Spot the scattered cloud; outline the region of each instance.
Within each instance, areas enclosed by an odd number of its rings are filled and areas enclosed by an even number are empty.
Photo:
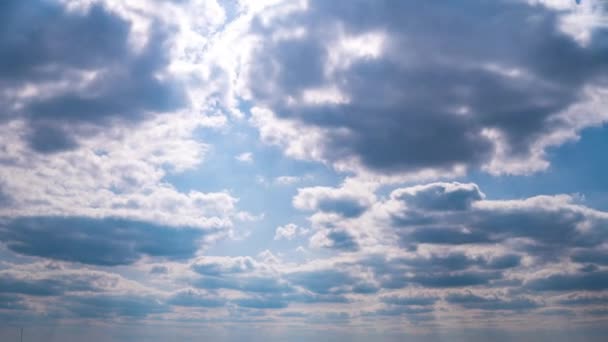
[[[235,157],[236,160],[243,163],[253,163],[253,154],[250,152],[246,152],[240,154]]]

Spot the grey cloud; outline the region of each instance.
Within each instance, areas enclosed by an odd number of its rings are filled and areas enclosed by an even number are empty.
[[[233,277],[229,276],[219,277],[212,277],[206,276],[194,282],[193,285],[199,288],[210,289],[233,289],[247,292],[266,293],[287,293],[293,290],[288,283],[275,277],[263,276]]]
[[[571,317],[576,315],[573,311],[565,309],[548,309],[546,310],[538,311],[538,315],[539,314],[547,316],[554,316]]]
[[[21,274],[9,271],[0,272],[0,293],[21,294],[35,296],[58,296],[66,293],[78,291],[88,291],[93,292],[102,290],[98,284],[99,282],[104,283],[112,283],[118,280],[108,275],[97,273],[61,274],[63,273],[39,275],[33,278],[30,274]]]
[[[481,200],[484,196],[475,184],[447,183],[433,183],[425,186],[410,188],[406,191],[398,191],[393,192],[392,197],[405,202],[407,206],[415,209],[427,211],[460,211],[470,209],[473,202]]]
[[[231,301],[241,307],[259,309],[280,309],[288,307],[288,303],[282,300],[275,298],[262,298],[255,297],[251,298],[246,298],[236,299]]]
[[[572,261],[579,263],[590,263],[602,265],[608,265],[608,252],[599,250],[581,250],[575,252],[571,257]]]
[[[158,314],[165,313],[170,311],[170,307],[159,300],[151,296],[139,295],[96,295],[92,296],[73,296],[64,298],[63,304],[68,311],[80,317],[97,319],[102,318],[115,318],[124,317],[138,319],[144,318],[152,314]]]
[[[371,313],[375,315],[388,316],[393,316],[410,315],[427,314],[433,312],[435,308],[426,306],[424,307],[397,306],[396,306],[392,306],[392,307],[380,309]]]
[[[484,285],[488,284],[491,280],[502,278],[502,274],[498,272],[485,272],[467,271],[469,272],[453,273],[421,274],[417,274],[407,280],[424,287],[437,288],[464,287]]]
[[[443,227],[439,228],[431,227],[423,227],[421,228],[412,229],[408,234],[403,234],[402,239],[403,243],[406,244],[415,242],[422,243],[455,245],[466,244],[475,244],[488,243],[493,242],[487,233],[479,231],[471,232],[458,227]]]
[[[495,257],[490,260],[486,266],[487,268],[494,269],[506,269],[516,267],[520,265],[522,257],[520,255],[512,254],[508,254],[496,257]]]
[[[473,293],[461,294],[457,294],[449,294],[445,299],[449,303],[458,305],[470,309],[493,310],[523,311],[535,309],[541,306],[540,304],[530,299],[522,297],[520,298],[510,298],[504,299],[496,297],[484,297],[472,294]]]
[[[17,293],[38,296],[53,296],[62,294],[65,290],[64,286],[65,284],[56,280],[49,280],[35,281],[10,277],[3,274],[0,278],[0,292],[9,293]]]
[[[351,286],[355,284],[358,279],[347,272],[336,270],[316,270],[312,271],[304,271],[292,273],[286,276],[293,284],[301,286],[313,292],[321,294],[339,293],[343,291],[345,286]]]
[[[604,43],[606,30],[597,30],[587,46],[580,45],[559,29],[559,13],[542,6],[519,2],[470,0],[464,3],[452,4],[358,0],[347,4],[317,0],[309,2],[308,9],[273,21],[256,20],[251,30],[260,35],[262,42],[255,51],[250,79],[254,99],[271,109],[282,118],[324,129],[325,144],[320,148],[321,158],[334,162],[347,162],[356,157],[366,168],[385,173],[419,171],[425,169],[449,169],[458,165],[479,166],[487,163],[494,154],[494,141],[483,134],[484,129],[495,129],[504,136],[506,157],[525,158],[531,156],[534,143],[555,131],[571,127],[570,123],[556,115],[581,99],[585,86],[603,81],[606,76],[608,50]],[[338,32],[353,35],[379,32],[385,33],[380,56],[352,60],[350,64],[340,61],[345,67],[328,74],[325,67],[332,55],[326,46],[337,46]],[[298,99],[307,88],[323,88],[329,85],[338,87],[351,102],[341,104],[293,103],[286,99]],[[306,28],[306,36],[285,40],[271,40],[272,33],[300,27]]]
[[[132,24],[98,4],[93,4],[87,12],[69,11],[60,3],[41,1],[28,5],[21,1],[7,0],[0,5],[0,19],[4,24],[0,39],[0,84],[5,89],[17,89],[26,85],[67,82],[74,86],[70,89],[47,93],[23,100],[0,95],[0,103],[4,107],[0,120],[22,119],[27,122],[28,131],[25,137],[32,148],[42,154],[76,148],[79,138],[91,135],[114,123],[135,124],[146,118],[146,113],[168,111],[182,106],[187,100],[178,82],[170,77],[161,78],[155,77],[168,65],[168,50],[165,46],[172,29],[158,22],[154,24],[147,39],[148,43],[140,52],[130,47],[129,36]],[[83,86],[76,86],[79,82],[78,75],[85,72],[97,74],[95,78]]]
[[[22,82],[24,77],[42,80],[55,77],[58,71],[49,67],[54,64],[59,66],[80,68],[84,69],[101,65],[105,62],[118,60],[126,56],[128,49],[126,38],[129,32],[129,24],[99,6],[95,6],[84,16],[69,12],[57,4],[41,2],[25,6],[21,1],[7,0],[2,3],[1,11],[3,21],[7,24],[2,33],[2,58],[4,62],[0,71],[3,81]],[[71,49],[71,47],[81,47],[77,50]]]
[[[354,293],[363,294],[368,294],[377,293],[380,289],[374,284],[369,283],[365,282],[362,282],[355,285],[352,290]]]
[[[216,296],[207,296],[201,295],[192,291],[182,291],[177,293],[171,297],[167,300],[167,304],[178,306],[189,307],[204,307],[211,308],[220,307],[225,305],[225,300]]]
[[[409,285],[415,285],[432,288],[444,288],[489,285],[491,281],[502,279],[502,272],[473,270],[473,266],[485,266],[485,259],[469,258],[461,254],[455,254],[444,256],[432,256],[428,258],[415,258],[409,259],[401,258],[387,259],[381,256],[370,257],[361,261],[361,264],[370,267],[383,288],[396,289],[403,288]]]
[[[78,145],[74,137],[69,134],[66,128],[62,127],[60,123],[45,122],[47,123],[36,123],[31,126],[27,136],[29,144],[36,151],[43,153],[50,153],[73,149]]]
[[[599,270],[599,268],[597,265],[593,264],[587,264],[583,266],[578,269],[582,272],[595,272]]]
[[[586,311],[585,310],[585,315],[598,316],[608,316],[608,309],[594,309]]]
[[[530,281],[525,284],[525,287],[531,290],[536,291],[600,291],[608,289],[608,272],[604,271],[588,273],[560,274],[554,274],[544,278],[535,279]]]
[[[0,180],[0,208],[7,206],[13,202],[12,197],[3,189],[5,189],[5,185]]]
[[[341,230],[333,229],[328,232],[326,236],[331,242],[331,248],[338,250],[347,251],[355,251],[359,250],[359,244],[352,235],[345,231]]]
[[[27,307],[24,302],[20,297],[12,295],[0,294],[0,310],[22,310],[27,308]]]
[[[585,207],[568,196],[542,196],[525,199],[497,201],[484,199],[480,196],[472,196],[473,201],[465,205],[461,197],[457,196],[438,206],[428,205],[427,188],[443,195],[448,185],[440,183],[394,190],[388,199],[375,205],[380,216],[393,218],[391,227],[398,236],[400,245],[408,251],[411,256],[390,258],[381,254],[367,256],[353,264],[373,273],[379,289],[400,289],[408,287],[421,287],[441,289],[470,287],[485,288],[509,288],[510,294],[501,301],[486,299],[484,306],[499,305],[506,307],[530,307],[541,303],[535,297],[529,303],[526,298],[511,296],[550,291],[600,291],[608,288],[603,269],[605,253],[602,247],[607,237],[604,229],[606,221],[605,213]],[[568,258],[584,265],[577,265],[579,272],[566,274],[555,274],[541,278],[530,279],[512,274],[512,270],[519,271],[526,267],[532,266],[541,269],[550,265],[558,265]],[[459,248],[451,247],[463,244],[476,245],[489,252],[476,255],[467,255]],[[490,244],[499,244],[502,249],[490,253]],[[425,200],[418,202],[417,194],[422,194]],[[481,193],[475,185],[473,193]],[[418,206],[412,203],[426,203]],[[448,201],[456,201],[453,206]]]
[[[382,288],[401,288],[406,286],[408,282],[404,274],[406,270],[403,267],[403,263],[398,259],[387,259],[381,255],[375,255],[359,261],[360,265],[368,267],[373,271],[376,278],[380,283]]]
[[[477,265],[484,265],[485,260],[477,258],[471,258],[463,253],[456,253],[456,252],[444,256],[442,255],[432,255],[427,258],[423,257],[408,259],[399,259],[403,264],[414,268],[414,269],[427,271],[455,271],[467,269]]]
[[[253,259],[249,257],[237,257],[235,258],[230,258],[218,260],[216,259],[204,259],[198,260],[193,264],[192,269],[199,274],[209,276],[219,276],[227,274],[233,274],[244,273],[252,271],[256,268],[255,263]]]
[[[354,218],[358,217],[368,209],[369,205],[369,199],[366,193],[354,193],[345,187],[341,188],[316,187],[298,189],[298,194],[293,198],[293,203],[296,208],[304,210],[312,210],[330,213],[334,213],[346,218]]]
[[[330,323],[335,325],[342,324],[350,322],[351,316],[348,312],[328,312],[323,314],[317,314],[309,315],[306,321],[309,323],[321,324],[325,324]]]
[[[320,198],[318,205],[318,210],[325,212],[331,212],[336,213],[348,218],[359,217],[367,208],[364,206],[355,199],[343,198]]]
[[[307,314],[300,312],[284,312],[279,314],[279,316],[283,317],[294,318],[303,318],[308,316]]]
[[[149,272],[151,274],[168,274],[169,270],[168,267],[164,266],[157,265],[152,267]]]
[[[289,302],[302,303],[306,304],[323,303],[349,303],[350,301],[347,297],[341,294],[334,294],[302,293],[293,293],[291,294],[284,295],[280,298]]]
[[[579,295],[570,295],[568,298],[562,299],[557,302],[560,304],[570,306],[577,306],[598,305],[608,305],[608,296],[601,296]]]
[[[434,297],[407,297],[391,296],[386,297],[381,297],[381,301],[387,304],[397,305],[404,306],[431,306],[435,304],[438,298]]]
[[[566,208],[547,208],[532,206],[512,209],[507,208],[487,209],[477,212],[477,216],[476,228],[499,237],[525,237],[533,239],[537,242],[547,246],[566,245],[571,246],[582,245],[582,246],[595,244],[591,235],[585,235],[577,230],[577,225],[585,221],[586,217],[583,213]]]
[[[602,243],[608,237],[602,228],[606,223],[605,215],[574,204],[572,199],[556,197],[536,197],[523,200],[507,201],[475,200],[476,204],[472,206],[461,206],[461,198],[445,199],[441,210],[431,209],[412,209],[411,203],[417,203],[417,195],[427,196],[424,191],[416,191],[417,188],[430,189],[437,188],[436,184],[394,190],[391,195],[392,201],[396,200],[399,206],[393,206],[390,210],[393,225],[402,245],[409,248],[421,243],[445,245],[496,243],[504,243],[511,239],[520,239],[514,251],[534,256],[541,260],[557,260],[573,251],[572,256],[573,261],[600,264],[604,262],[605,253],[598,249],[589,249]],[[519,265],[518,256],[513,254],[489,261],[487,267],[496,269],[513,267]],[[578,229],[583,224],[589,229]],[[450,205],[449,201],[455,201],[454,207]]]
[[[112,218],[98,219],[82,217],[21,217],[9,220],[0,224],[0,237],[3,243],[11,250],[18,253],[27,255],[86,264],[110,266],[132,264],[145,255],[173,259],[185,259],[193,256],[200,246],[201,241],[207,232],[194,228],[174,228],[146,222]]]

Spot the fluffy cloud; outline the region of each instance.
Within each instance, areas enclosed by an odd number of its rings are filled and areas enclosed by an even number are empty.
[[[38,152],[48,153],[77,148],[81,137],[89,136],[119,121],[124,124],[135,124],[150,114],[171,111],[184,105],[187,99],[178,82],[165,72],[168,62],[166,44],[171,29],[160,22],[150,28],[146,45],[136,50],[130,41],[131,27],[129,21],[99,4],[92,5],[85,11],[71,11],[56,2],[40,2],[29,6],[17,1],[7,1],[2,4],[3,21],[11,23],[0,38],[3,66],[0,71],[3,90],[0,101],[5,109],[2,116],[2,121],[23,120],[27,127],[24,137],[30,147]]]
[[[253,271],[258,268],[262,267],[256,260],[250,257],[217,257],[209,256],[200,258],[194,261],[191,266],[194,271],[202,275],[215,276],[230,274],[247,273]]]
[[[187,291],[182,291],[175,294],[168,300],[168,303],[175,306],[194,307],[202,307],[211,308],[220,307],[226,304],[224,299],[202,294],[194,290],[185,290]]]
[[[0,225],[0,236],[7,247],[17,253],[51,259],[78,262],[86,264],[111,266],[132,264],[144,256],[161,257],[172,259],[186,259],[194,256],[205,236],[205,231],[188,227],[174,228],[150,223],[107,218],[103,219],[94,219],[83,217],[29,217],[15,219]]]
[[[4,63],[0,71],[3,88],[0,101],[6,109],[0,119],[0,227],[4,247],[25,255],[106,266],[131,264],[145,257],[176,259],[190,258],[209,241],[231,234],[234,220],[243,220],[251,214],[235,210],[238,199],[226,192],[179,191],[164,178],[200,165],[208,146],[193,136],[199,128],[223,126],[224,121],[195,106],[183,107],[188,103],[183,74],[172,69],[171,60],[185,29],[164,15],[183,12],[170,2],[162,2],[156,8],[137,2],[120,3],[112,1],[42,2],[26,6],[19,2],[9,1],[2,4],[4,21],[11,23],[0,38]]]
[[[243,163],[253,163],[253,154],[250,152],[247,152],[240,154],[235,157],[236,160]]]
[[[248,65],[250,95],[258,107],[253,113],[252,121],[265,141],[282,146],[289,156],[326,162],[341,170],[352,170],[362,173],[419,175],[462,172],[466,168],[482,168],[491,173],[522,174],[546,169],[545,148],[575,138],[580,129],[605,122],[606,115],[601,106],[592,105],[606,77],[606,50],[603,44],[605,30],[595,30],[585,45],[561,29],[563,13],[548,7],[521,2],[497,2],[471,1],[457,6],[429,3],[422,6],[362,0],[347,5],[313,0],[283,16],[260,15],[253,23],[251,30],[258,42]],[[434,23],[438,20],[443,23],[440,29]]]
[[[484,196],[475,184],[447,183],[436,183],[432,184],[418,186],[397,190],[392,194],[394,198],[407,202],[408,206],[416,209],[434,211],[468,210],[473,202],[481,200]]]
[[[475,295],[471,293],[464,294],[449,294],[446,299],[448,303],[459,305],[471,309],[492,310],[490,311],[499,310],[523,311],[538,308],[540,305],[534,301],[526,298],[503,299],[496,297],[492,297],[488,298]]]
[[[280,239],[290,240],[294,239],[296,236],[301,235],[308,233],[309,229],[299,227],[292,223],[290,223],[283,226],[280,226],[276,228],[274,240],[282,240]]]
[[[600,291],[608,289],[608,272],[604,271],[597,271],[599,272],[585,273],[570,273],[566,274],[560,273],[556,274],[552,274],[546,277],[532,280],[526,283],[526,287],[532,290],[537,291]]]
[[[161,302],[157,299],[151,296],[134,295],[124,296],[96,295],[92,296],[72,296],[65,298],[64,304],[67,310],[73,314],[83,318],[102,319],[131,318],[143,318],[149,315],[169,312],[169,306]]]
[[[317,270],[296,272],[289,274],[288,278],[295,284],[303,287],[306,289],[319,294],[339,293],[344,291],[344,286],[348,286],[354,283],[356,278],[347,272],[338,270],[322,269]]]
[[[575,198],[567,195],[539,196],[515,200],[489,200],[475,183],[434,183],[394,189],[387,197],[370,200],[366,210],[358,216],[348,217],[331,212],[327,214],[321,206],[305,205],[301,203],[314,203],[314,194],[323,197],[328,193],[345,191],[341,188],[310,191],[306,202],[301,199],[308,189],[301,189],[297,196],[302,210],[316,210],[310,218],[314,228],[321,229],[310,240],[317,244],[320,234],[331,234],[340,230],[349,235],[358,248],[344,248],[335,242],[318,245],[334,251],[338,255],[331,271],[324,268],[286,276],[289,281],[317,293],[347,294],[366,293],[395,293],[380,298],[386,307],[365,312],[366,317],[371,315],[392,316],[427,315],[435,310],[431,307],[439,294],[455,310],[475,310],[531,312],[545,306],[547,296],[551,294],[570,293],[580,297],[583,291],[606,291],[604,244],[608,237],[603,229],[608,222],[608,214],[578,204]],[[476,289],[476,293],[445,292],[461,288]],[[359,292],[354,288],[364,283],[374,291]],[[423,294],[416,296],[403,296],[403,291]],[[594,300],[589,300],[582,305],[592,306]]]
[[[0,296],[0,309],[17,310],[21,310],[26,308],[21,298],[13,295],[7,295],[3,294],[1,295]]]
[[[427,192],[420,192],[413,196],[403,196],[404,193],[416,192],[417,187],[394,190],[386,207],[403,245],[425,243],[450,245],[484,243],[505,243],[518,240],[516,248],[541,258],[558,258],[567,255],[565,248],[590,247],[601,244],[607,237],[601,228],[607,221],[608,216],[604,212],[596,211],[574,203],[574,198],[565,195],[551,196],[539,196],[521,200],[498,201],[482,199],[477,192],[463,202],[463,196],[456,196],[452,198],[443,192],[434,192],[430,200]],[[450,187],[471,188],[470,184],[452,183]],[[441,183],[424,186],[442,189],[447,185]],[[434,210],[438,203],[444,209],[439,211]],[[420,202],[425,203],[426,207],[420,208]]]

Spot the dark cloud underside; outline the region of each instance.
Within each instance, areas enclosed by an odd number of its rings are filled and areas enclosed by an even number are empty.
[[[172,29],[159,23],[154,23],[144,48],[137,52],[130,40],[131,24],[100,5],[93,5],[84,13],[68,10],[56,2],[42,1],[31,3],[15,0],[7,0],[0,3],[0,20],[2,27],[0,34],[0,84],[6,92],[0,95],[0,122],[15,119],[24,120],[27,125],[27,141],[34,150],[45,154],[78,147],[78,138],[89,136],[115,123],[134,124],[144,119],[151,112],[162,112],[174,109],[184,104],[185,98],[179,84],[169,76],[162,80],[156,75],[162,73],[169,61],[166,43]],[[11,95],[26,86],[42,87],[40,94],[26,97],[16,97]],[[84,73],[95,76],[86,82],[82,80]],[[58,87],[65,82],[69,87]]]
[[[98,219],[82,217],[24,217],[13,219],[0,224],[0,236],[3,243],[11,250],[21,254],[59,260],[78,262],[86,264],[111,266],[132,264],[144,256],[160,257],[170,259],[184,259],[192,257],[201,245],[205,232],[199,229],[185,227],[181,228],[175,228],[151,223],[114,218]]]
[[[335,162],[346,162],[355,157],[367,168],[383,173],[418,171],[424,169],[448,169],[460,164],[478,166],[488,162],[494,153],[494,140],[483,134],[485,128],[496,130],[504,136],[506,157],[530,157],[533,144],[543,136],[569,125],[555,115],[580,100],[585,86],[605,80],[608,63],[608,47],[604,44],[606,31],[598,31],[587,46],[581,46],[571,37],[560,31],[558,14],[542,6],[513,1],[489,1],[469,0],[451,4],[432,2],[358,0],[342,2],[309,1],[308,10],[269,23],[259,20],[253,26],[253,31],[259,34],[263,42],[256,51],[250,78],[255,100],[271,109],[280,117],[325,129],[326,142],[321,148],[322,158]],[[332,57],[332,48],[339,45],[340,34],[351,36],[377,33],[384,35],[381,56],[355,59],[328,74],[327,67]],[[332,104],[293,102],[309,89],[335,86],[349,99],[348,103]],[[305,36],[289,39],[271,39],[273,32],[306,28]]]

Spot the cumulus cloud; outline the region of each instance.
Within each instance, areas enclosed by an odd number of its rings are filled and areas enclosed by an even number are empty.
[[[175,306],[194,307],[204,307],[211,308],[220,307],[225,305],[225,300],[216,296],[212,296],[201,294],[194,290],[184,290],[186,291],[181,291],[175,294],[169,298],[168,303]]]
[[[282,300],[278,300],[274,298],[265,298],[254,297],[250,298],[241,298],[234,301],[238,306],[246,308],[263,309],[280,309],[288,307],[288,302]]]
[[[180,192],[162,180],[166,175],[190,169],[199,164],[203,158],[206,146],[192,138],[193,130],[200,126],[201,119],[189,114],[158,118],[141,125],[138,129],[118,128],[104,132],[86,142],[78,149],[59,154],[45,155],[30,152],[19,137],[24,127],[20,124],[1,125],[0,148],[5,152],[1,161],[0,176],[3,191],[11,200],[0,208],[0,216],[45,216],[50,214],[68,216],[117,216],[140,220],[160,221],[164,223],[208,227],[217,226],[229,227],[231,218],[236,215],[235,209],[236,199],[225,192],[205,193],[198,191]]]
[[[1,70],[3,91],[0,101],[5,109],[2,116],[2,121],[23,120],[26,124],[25,139],[33,150],[42,153],[49,153],[76,148],[81,137],[89,136],[119,121],[124,124],[134,124],[155,113],[171,111],[184,105],[187,99],[177,80],[164,71],[169,64],[166,43],[171,33],[170,28],[160,22],[150,28],[145,46],[136,50],[130,41],[131,25],[129,21],[100,4],[94,4],[84,11],[72,11],[57,2],[40,2],[29,6],[17,1],[7,1],[2,4],[3,21],[11,23],[0,38],[3,66]]]
[[[506,243],[520,238],[516,248],[540,258],[559,258],[567,252],[563,248],[589,247],[600,244],[607,238],[601,228],[606,222],[606,214],[574,203],[572,197],[563,195],[553,196],[539,196],[521,200],[502,201],[498,200],[488,200],[477,197],[470,199],[464,207],[459,196],[452,198],[449,205],[439,212],[418,209],[419,201],[428,202],[428,196],[425,192],[420,193],[421,198],[401,195],[415,190],[408,188],[395,190],[386,206],[403,244],[431,243],[444,244]],[[496,266],[500,266],[500,260],[496,260]],[[459,186],[456,182],[453,186]],[[428,185],[434,187],[440,185]]]
[[[117,274],[96,270],[77,268],[58,268],[48,264],[24,264],[17,267],[0,271],[0,294],[24,295],[38,297],[59,297],[70,295],[86,293],[109,294],[118,294],[125,295],[136,292],[150,292],[144,286],[129,280]]]
[[[229,234],[233,221],[250,215],[236,209],[237,199],[226,192],[207,193],[193,190],[179,191],[164,177],[199,166],[209,146],[194,137],[195,130],[224,125],[220,116],[210,116],[198,108],[185,108],[189,100],[180,78],[169,69],[176,28],[148,8],[133,9],[134,2],[116,3],[112,1],[74,2],[39,2],[31,4],[10,1],[1,3],[2,17],[7,26],[0,36],[3,63],[0,69],[2,91],[0,101],[4,109],[0,117],[0,227],[2,257],[57,261],[68,264],[98,267],[124,267],[151,260],[159,262],[191,259],[212,240]],[[0,277],[0,291],[14,298],[10,305],[16,309],[23,306],[37,308],[30,312],[69,317],[113,318],[128,317],[142,318],[150,314],[170,311],[162,295],[114,275],[94,274],[88,271],[41,270],[12,265]],[[167,273],[168,267],[153,270]],[[168,1],[157,7],[167,9]],[[133,268],[124,273],[132,276]]]
[[[259,263],[254,259],[250,257],[220,257],[208,256],[197,259],[193,262],[191,268],[197,273],[202,275],[217,276],[238,273],[246,273],[251,272],[260,267]]]
[[[488,297],[478,296],[471,293],[461,294],[454,293],[447,296],[446,299],[448,303],[462,306],[470,309],[491,310],[525,311],[528,310],[535,309],[541,306],[539,303],[527,298],[514,298],[504,299],[497,297]]]
[[[302,188],[298,189],[298,193],[293,199],[293,206],[302,210],[319,211],[331,213],[335,213],[348,218],[360,216],[372,202],[374,198],[373,194],[369,194],[369,190],[346,186],[341,188],[321,187]]]
[[[274,240],[282,240],[280,239],[291,240],[297,236],[306,234],[309,230],[305,228],[302,228],[292,223],[290,223],[283,226],[280,226],[276,228]]]
[[[13,295],[9,295],[1,294],[0,297],[0,309],[15,310],[22,310],[27,308],[21,298]]]
[[[394,189],[388,196],[371,201],[366,211],[359,216],[347,218],[333,213],[327,213],[319,206],[299,206],[303,209],[316,209],[310,218],[313,227],[321,222],[327,226],[311,237],[312,241],[339,254],[343,261],[337,265],[339,272],[305,272],[294,278],[286,278],[316,293],[367,293],[355,291],[356,284],[367,283],[373,294],[379,291],[430,290],[444,294],[447,302],[455,306],[469,310],[506,311],[526,312],[544,306],[545,293],[575,293],[585,291],[602,291],[606,289],[604,275],[604,245],[607,238],[603,228],[608,218],[606,213],[580,205],[574,197],[566,195],[540,196],[515,200],[489,200],[475,184],[441,182]],[[399,297],[406,306],[410,297],[396,295],[381,297],[386,307],[373,311],[366,311],[366,315],[395,316],[430,313],[434,309],[418,308],[412,299],[412,308],[398,308]],[[349,235],[356,248],[345,248],[323,236],[340,231]],[[457,288],[476,289],[478,294],[445,292]],[[366,280],[360,279],[352,274],[361,274]],[[508,291],[489,293],[489,289]],[[435,298],[431,293],[422,298]]]
[[[546,277],[535,279],[526,283],[526,287],[534,291],[600,291],[608,289],[608,272],[604,271],[598,271],[600,272],[586,273],[562,273],[552,274]]]
[[[280,185],[291,185],[300,181],[301,181],[302,177],[292,176],[280,176],[275,179],[275,183],[279,184]]]
[[[64,305],[67,310],[73,314],[83,318],[100,319],[133,318],[138,320],[154,314],[160,314],[169,312],[169,306],[152,296],[134,295],[127,295],[129,296],[111,295],[77,296],[70,296],[65,299]]]
[[[320,269],[318,270],[304,271],[300,271],[289,274],[287,278],[295,284],[303,287],[313,292],[321,294],[330,294],[328,293],[338,294],[344,291],[346,286],[352,285],[357,278],[347,272],[338,270]]]
[[[236,156],[235,159],[240,162],[245,163],[253,163],[253,154],[250,152],[245,152]]]
[[[260,43],[252,51],[248,81],[250,96],[258,105],[251,119],[265,141],[281,146],[289,156],[326,162],[341,170],[349,170],[363,173],[416,175],[439,171],[453,173],[478,168],[497,174],[505,173],[524,174],[548,168],[544,149],[576,137],[581,128],[605,123],[606,115],[599,106],[590,112],[583,108],[571,112],[577,105],[594,102],[592,93],[601,88],[606,76],[604,30],[595,30],[586,45],[581,44],[571,35],[561,30],[563,13],[552,8],[523,2],[496,2],[472,1],[457,5],[433,4],[401,4],[397,6],[390,2],[360,1],[348,5],[310,0],[307,5],[290,11],[283,16],[260,15],[252,24],[251,33]],[[434,24],[438,19],[444,24],[440,30]]]
[[[381,298],[382,302],[389,304],[395,305],[408,306],[429,306],[434,304],[439,298],[433,297],[408,297],[390,296]]]
[[[58,260],[78,262],[85,264],[111,266],[132,264],[145,256],[175,259],[186,259],[194,256],[206,233],[202,230],[189,227],[174,228],[150,223],[107,218],[103,219],[95,219],[83,217],[28,217],[19,218],[0,224],[0,235],[4,244],[10,249],[18,253],[33,256]]]
[[[434,183],[426,185],[416,186],[404,189],[397,190],[391,195],[395,198],[406,202],[410,206],[417,209],[435,211],[468,210],[473,202],[483,199],[484,195],[475,184],[447,183]]]

